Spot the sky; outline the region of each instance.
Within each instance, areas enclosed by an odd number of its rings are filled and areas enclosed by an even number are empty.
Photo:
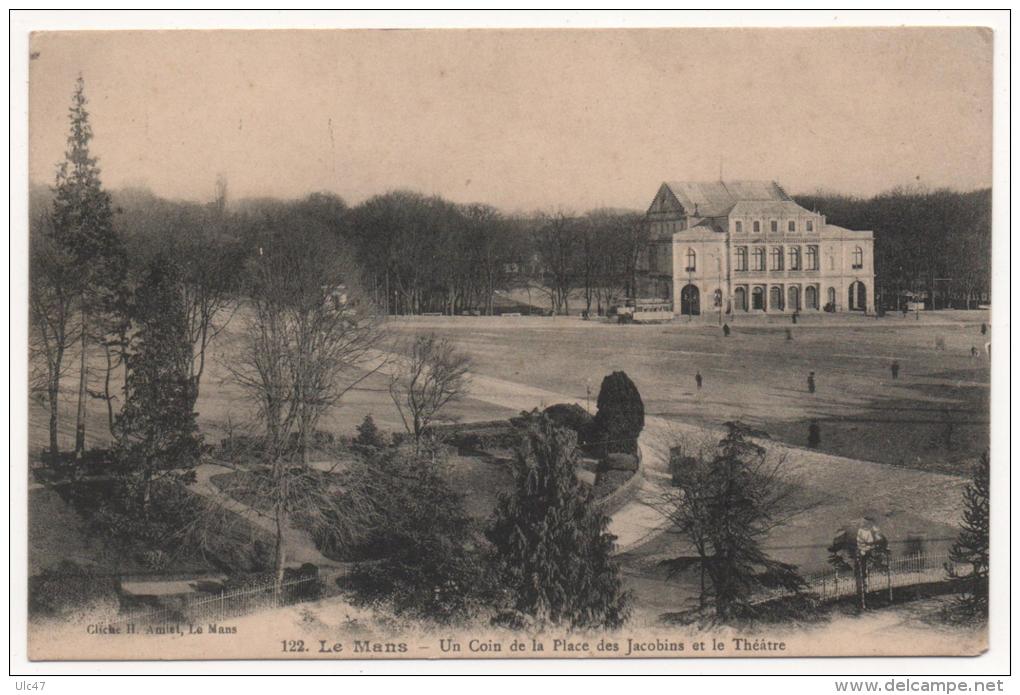
[[[430,30],[57,32],[32,35],[29,80],[29,176],[34,183],[52,183],[68,134],[67,110],[77,74],[84,76],[94,134],[93,148],[107,188],[143,186],[164,197],[210,201],[218,175],[227,179],[231,197],[299,197],[315,191],[332,191],[353,203],[392,189],[411,189],[461,202],[485,202],[507,210],[584,210],[597,207],[646,208],[662,180],[735,179],[775,179],[793,194],[822,190],[865,196],[909,184],[969,190],[992,185],[992,32],[979,28],[731,29],[570,30]]]

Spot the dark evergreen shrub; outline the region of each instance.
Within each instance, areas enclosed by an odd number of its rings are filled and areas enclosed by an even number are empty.
[[[578,445],[585,446],[590,442],[594,419],[584,408],[576,404],[555,404],[546,408],[544,412],[550,419],[555,426],[562,427],[573,431],[577,436]]]
[[[594,439],[601,449],[601,454],[616,453],[638,454],[637,440],[644,426],[644,405],[637,388],[631,379],[621,370],[608,375],[603,379],[597,401],[598,410],[593,423]]]

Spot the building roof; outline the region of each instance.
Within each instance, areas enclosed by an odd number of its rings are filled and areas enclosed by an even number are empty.
[[[766,216],[789,217],[807,213],[812,214],[811,212],[791,200],[779,201],[757,201],[741,200],[734,205],[729,212],[729,216]]]
[[[848,235],[853,235],[860,236],[865,238],[869,237],[873,237],[873,230],[854,230],[831,224],[825,224],[821,231],[823,236],[840,237]]]
[[[775,181],[729,181],[699,182],[684,181],[682,182],[665,182],[665,184],[689,214],[696,214],[702,217],[720,217],[728,215],[733,206],[741,201],[788,201],[792,200]]]

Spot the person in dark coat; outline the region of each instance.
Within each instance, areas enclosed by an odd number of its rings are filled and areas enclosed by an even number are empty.
[[[700,371],[697,371],[695,376],[696,386],[698,390],[701,390],[703,381],[702,374],[701,376]]]
[[[900,368],[898,361],[893,361],[890,367],[891,373],[893,380],[898,379],[898,375]]]
[[[812,370],[807,377],[807,384],[809,393],[815,393],[816,389],[815,378],[815,374]]]
[[[809,422],[808,439],[808,447],[812,449],[817,449],[820,444],[821,438],[819,423],[815,420]]]
[[[723,333],[724,337],[729,337],[731,330],[728,324],[724,324],[723,327]]]

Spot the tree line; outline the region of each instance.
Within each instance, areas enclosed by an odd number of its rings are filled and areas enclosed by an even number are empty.
[[[897,296],[907,291],[928,296],[930,308],[970,308],[990,300],[991,282],[991,227],[992,199],[991,188],[962,193],[943,189],[936,190],[897,188],[870,198],[862,198],[830,193],[795,196],[796,202],[804,207],[824,213],[830,223],[854,229],[874,230],[876,290],[884,295],[880,300],[887,308],[895,308]]]

